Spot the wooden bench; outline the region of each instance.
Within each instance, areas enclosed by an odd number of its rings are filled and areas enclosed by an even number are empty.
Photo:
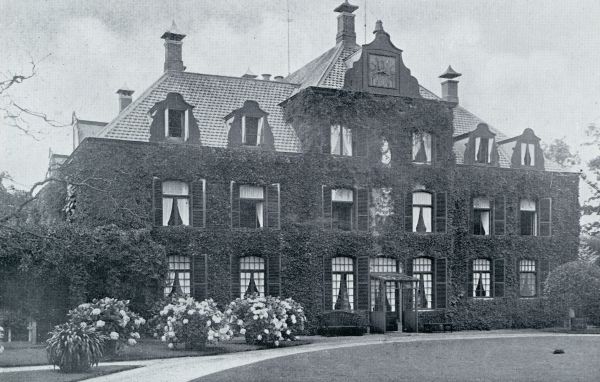
[[[424,323],[423,326],[424,332],[432,333],[433,332],[453,332],[454,328],[454,324],[450,323]]]
[[[321,315],[320,320],[319,334],[327,336],[362,335],[366,333],[368,323],[363,314],[357,312],[339,311],[328,311],[330,312],[325,312]]]

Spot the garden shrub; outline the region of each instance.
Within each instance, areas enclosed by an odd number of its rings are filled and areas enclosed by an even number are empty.
[[[110,351],[116,350],[120,344],[132,346],[136,345],[140,337],[139,332],[140,328],[145,324],[146,320],[129,309],[129,300],[119,300],[112,298],[106,297],[99,300],[95,299],[90,303],[85,303],[70,311],[68,315],[70,319],[69,322],[75,325],[85,324],[94,328],[107,337],[107,348]]]
[[[173,303],[167,304],[160,312],[160,316],[164,318],[163,334],[160,341],[166,342],[169,348],[173,349],[182,344],[188,348],[199,350],[203,349],[207,343],[212,343],[222,340],[227,340],[231,338],[233,332],[226,316],[217,308],[217,304],[211,299],[200,302],[195,301],[193,297],[180,297]]]
[[[281,341],[293,341],[298,339],[298,333],[304,330],[306,319],[303,307],[292,299],[290,298],[283,300],[277,297],[261,297],[257,295],[253,295],[245,298],[239,298],[230,303],[226,313],[229,314],[235,332],[244,335],[247,343],[269,346],[279,346]]]
[[[49,363],[54,366],[58,366],[61,371],[68,373],[81,372],[89,370],[91,366],[98,365],[103,353],[102,348],[103,342],[107,338],[93,327],[88,325],[84,322],[77,324],[69,322],[58,326],[50,333],[51,337],[47,341],[47,345],[46,349]]]

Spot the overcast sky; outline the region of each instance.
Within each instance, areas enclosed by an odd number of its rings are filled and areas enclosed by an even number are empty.
[[[250,67],[255,74],[287,75],[287,45],[286,0],[224,0],[212,1],[140,0],[134,1],[0,0],[0,71],[2,75],[27,70],[30,59],[39,60],[47,56],[39,65],[36,77],[14,89],[12,97],[30,108],[48,113],[54,119],[68,123],[74,110],[80,119],[110,121],[117,113],[117,90],[124,82],[139,95],[162,74],[164,49],[160,36],[174,19],[186,36],[183,47],[184,65],[192,72],[240,76]],[[460,104],[511,137],[530,127],[545,141],[566,136],[572,145],[582,142],[584,128],[591,122],[600,122],[600,32],[600,1],[517,0],[505,1],[476,0],[464,1],[440,0],[367,0],[367,41],[371,41],[375,20],[381,19],[394,44],[403,50],[404,62],[423,86],[440,94],[439,76],[449,64],[463,75],[459,87]],[[68,155],[72,149],[71,128],[42,129],[37,142],[0,122],[0,170],[8,171],[20,185],[28,185],[43,178],[47,167],[48,149]],[[291,71],[295,70],[335,44],[336,16],[333,10],[343,0],[289,0],[290,15]],[[356,14],[358,44],[364,44],[365,0],[352,0],[360,7]]]

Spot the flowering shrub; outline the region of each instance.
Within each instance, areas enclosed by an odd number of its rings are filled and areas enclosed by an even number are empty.
[[[189,348],[196,349],[202,349],[207,343],[230,339],[233,333],[229,324],[224,314],[218,310],[216,303],[211,299],[200,302],[195,301],[192,297],[180,297],[176,301],[165,306],[159,313],[164,320],[163,333],[161,337],[161,341],[166,342],[168,347],[172,350],[182,343]]]
[[[76,325],[83,323],[89,326],[95,327],[96,331],[108,337],[108,339],[113,341],[114,346],[119,343],[134,346],[140,338],[139,331],[140,327],[145,324],[146,320],[130,310],[128,306],[130,300],[125,301],[107,297],[99,300],[95,299],[90,303],[82,304],[69,312],[70,322]]]
[[[254,295],[243,299],[239,298],[230,303],[227,313],[229,314],[232,325],[235,332],[244,335],[248,343],[270,346],[279,346],[281,341],[292,341],[298,339],[298,332],[304,330],[304,326],[306,319],[302,306],[290,298],[283,300],[279,298],[270,296],[264,297]]]
[[[46,349],[49,363],[60,368],[61,371],[69,373],[87,371],[93,365],[97,365],[102,356],[102,344],[106,337],[100,333],[93,327],[88,325],[84,322],[77,324],[69,322],[55,327],[51,333],[51,337],[47,341],[47,345]]]

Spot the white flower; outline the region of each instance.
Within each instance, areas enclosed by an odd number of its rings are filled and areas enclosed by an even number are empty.
[[[191,309],[189,310],[188,310],[187,314],[189,315],[193,315],[195,311],[196,310]]]
[[[212,318],[213,322],[218,323],[216,324],[220,323],[221,319],[221,318],[215,315],[213,315]]]
[[[240,330],[240,334],[243,335],[246,333],[246,329],[245,328],[241,328]]]
[[[129,346],[133,346],[137,344],[135,343],[137,343],[135,339],[131,338],[129,339],[128,340],[128,344]]]
[[[110,338],[113,340],[117,340],[119,339],[119,335],[118,333],[113,331],[113,332],[110,333]]]
[[[227,333],[229,329],[226,327],[222,327],[224,328],[219,329],[219,332],[222,334],[227,334]]]
[[[87,327],[87,323],[85,322],[81,322],[80,325],[81,328],[85,328]]]
[[[102,320],[98,320],[96,323],[96,327],[100,328],[105,326],[105,322]]]
[[[189,322],[190,321],[186,318],[187,319],[183,319],[182,323],[183,321],[183,324],[188,324]]]
[[[174,346],[173,343],[169,343],[168,346],[169,349],[173,349]]]
[[[275,346],[279,346],[279,341],[275,340],[277,341],[274,342]]]
[[[258,315],[254,315],[253,318],[255,320],[259,319],[258,318]]]
[[[208,327],[211,326],[212,323],[209,319],[206,323],[207,328]]]
[[[99,315],[101,312],[102,311],[98,308],[96,308],[92,310],[91,314],[94,315]]]
[[[169,331],[167,335],[171,338],[175,337],[175,332],[173,331]]]
[[[161,342],[166,342],[166,336],[164,335],[162,336],[161,337]]]
[[[131,337],[135,339],[140,339],[140,336],[138,332],[133,332],[132,334],[131,332]]]
[[[257,335],[257,340],[260,340],[258,341],[262,340],[262,335],[258,334],[260,335]]]
[[[155,332],[153,335],[154,338],[158,338],[158,333]]]
[[[238,326],[242,326],[244,324],[243,320],[239,319],[238,318],[237,324]]]
[[[290,335],[291,333],[290,329],[289,331],[288,329],[286,332],[287,335]]]
[[[164,326],[164,329],[163,327],[164,331],[168,331],[169,330],[168,326]]]
[[[263,331],[265,334],[269,334],[269,330],[268,329],[264,329]]]

